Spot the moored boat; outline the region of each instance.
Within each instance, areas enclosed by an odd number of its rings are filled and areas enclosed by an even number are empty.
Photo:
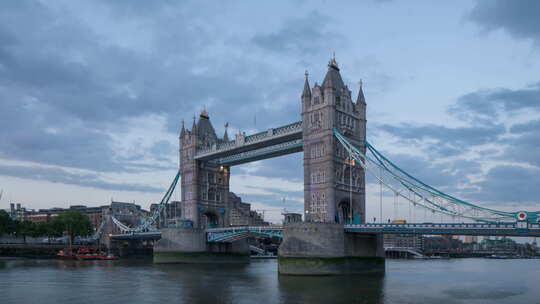
[[[57,257],[61,259],[76,260],[116,260],[119,258],[111,254],[107,254],[104,252],[96,248],[79,248],[77,249],[65,249],[61,250],[57,253]]]

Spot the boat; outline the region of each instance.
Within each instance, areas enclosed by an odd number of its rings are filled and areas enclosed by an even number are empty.
[[[499,255],[493,254],[489,256],[486,256],[486,258],[491,259],[508,259],[512,258],[512,257],[504,255]]]
[[[57,253],[57,257],[61,259],[74,260],[116,260],[119,258],[116,256],[111,254],[107,254],[104,252],[96,248],[80,248],[76,249],[65,249],[61,250]]]

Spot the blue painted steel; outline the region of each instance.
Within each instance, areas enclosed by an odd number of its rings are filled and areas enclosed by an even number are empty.
[[[509,236],[532,237],[540,237],[540,224],[529,224],[522,222],[505,222],[503,223],[412,223],[402,224],[382,223],[348,224],[344,225],[344,231],[350,233],[390,233],[388,234],[398,233],[431,235],[452,235]],[[254,226],[250,227],[238,227],[207,229],[207,238],[208,242],[229,242],[258,235],[262,235],[270,237],[282,238],[282,233],[283,227],[279,226],[263,226],[259,227]]]
[[[262,226],[258,227],[248,226],[240,226],[242,227],[219,228],[211,229],[207,229],[207,238],[208,242],[229,242],[243,238],[252,237],[257,235],[262,236],[282,238],[282,227],[278,226]]]

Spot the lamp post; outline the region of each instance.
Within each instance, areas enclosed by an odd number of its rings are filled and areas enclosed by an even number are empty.
[[[352,175],[353,168],[355,165],[355,161],[353,158],[349,157],[350,173],[350,193],[349,197],[350,219],[350,224],[354,223],[353,222],[353,212],[352,193],[353,182]]]

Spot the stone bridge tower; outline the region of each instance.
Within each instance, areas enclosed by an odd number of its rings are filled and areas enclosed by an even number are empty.
[[[348,158],[346,152],[332,133],[333,128],[337,129],[365,153],[366,119],[366,105],[361,85],[356,102],[353,102],[350,90],[343,82],[337,62],[333,57],[328,64],[328,70],[321,86],[316,83],[312,89],[308,82],[307,72],[302,97],[302,106],[304,167],[304,209],[306,221],[336,223],[356,223],[365,222],[365,174],[363,169]]]
[[[223,141],[228,141],[228,136],[226,131],[223,139],[218,138],[210,121],[208,112],[206,110],[201,113],[197,123],[194,117],[193,125],[191,130],[186,130],[183,124],[180,134],[180,152],[181,190],[182,212],[182,217],[186,219],[191,220],[195,228],[225,227],[229,225],[229,220],[227,204],[229,189],[230,172],[229,167],[216,165],[210,162],[199,161],[194,158],[197,150],[207,149],[212,147]]]

